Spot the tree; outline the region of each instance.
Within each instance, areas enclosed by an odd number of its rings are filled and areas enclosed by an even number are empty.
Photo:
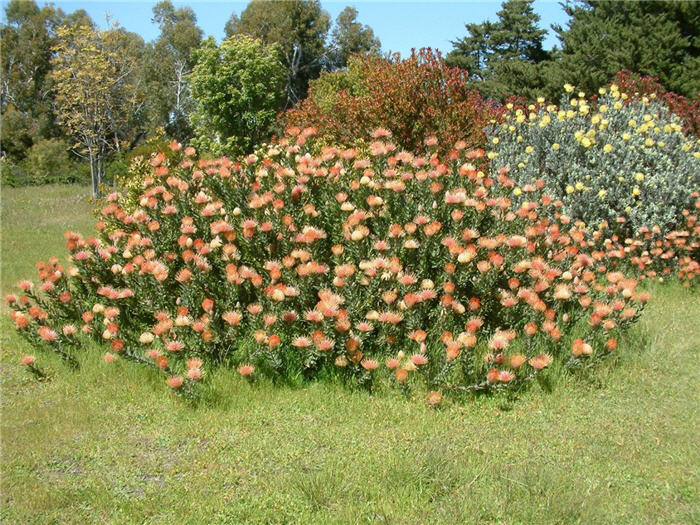
[[[249,152],[258,144],[269,136],[277,114],[284,104],[285,71],[280,62],[280,50],[278,45],[266,45],[260,40],[244,35],[233,35],[217,46],[213,38],[209,37],[195,53],[196,63],[190,76],[192,96],[196,103],[196,109],[191,118],[195,130],[196,144],[217,154],[237,154]]]
[[[137,59],[129,50],[134,44],[134,36],[116,28],[103,31],[84,26],[57,27],[57,40],[52,49],[54,55],[51,60],[56,106],[59,121],[75,140],[74,153],[89,160],[94,196],[99,195],[105,167],[105,159],[110,151],[119,150],[130,124],[138,113],[141,101],[134,73]]]
[[[605,0],[582,0],[575,2],[567,1],[563,8],[571,18],[566,28],[554,26],[562,45],[559,83],[570,82],[589,92],[611,81],[617,72],[624,69],[640,74],[656,76],[665,87],[687,96],[696,97],[700,91],[700,36],[697,31],[700,26],[700,2],[671,2],[667,1],[651,2],[616,2]]]
[[[56,137],[61,131],[56,127],[52,109],[51,72],[51,49],[56,40],[55,30],[60,24],[70,25],[79,24],[92,26],[92,22],[83,10],[67,15],[61,10],[49,5],[40,8],[33,0],[11,0],[5,7],[5,22],[0,28],[0,39],[2,43],[2,74],[0,82],[0,109],[3,115],[3,152],[18,161],[24,156],[36,139]]]
[[[502,98],[510,94],[518,94],[532,97],[542,84],[539,64],[549,59],[549,54],[542,48],[546,31],[538,28],[539,18],[532,8],[533,0],[506,0],[497,14],[499,21],[465,25],[469,35],[453,43],[455,48],[447,57],[448,64],[465,69],[469,72],[471,80],[479,82],[476,86],[483,93],[494,98]]]
[[[326,40],[330,26],[330,18],[327,12],[322,9],[319,0],[292,0],[273,2],[262,0],[252,0],[240,16],[233,14],[225,26],[226,36],[245,34],[259,39],[265,44],[279,44],[282,62],[286,72],[286,107],[292,106],[306,96],[310,80],[318,77],[327,58]]]
[[[357,22],[358,12],[356,8],[348,6],[337,16],[332,34],[332,36],[328,69],[332,70],[346,67],[350,56],[357,53],[366,54],[372,52],[378,52],[381,46],[379,39],[375,37],[372,29],[366,25]]]
[[[160,35],[147,49],[143,74],[146,82],[148,123],[149,132],[161,127],[170,135],[182,141],[188,140],[192,134],[189,125],[189,115],[193,109],[193,103],[190,96],[187,78],[195,63],[193,53],[201,44],[203,32],[197,25],[196,15],[190,7],[175,9],[170,0],[163,0],[153,7],[153,22],[159,25]]]

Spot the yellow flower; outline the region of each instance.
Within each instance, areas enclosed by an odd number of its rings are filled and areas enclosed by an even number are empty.
[[[552,148],[556,151],[560,149],[560,145],[558,143],[554,143],[552,146]]]
[[[497,144],[496,145],[500,142],[498,137],[496,137],[492,139],[493,144]]]
[[[589,148],[592,144],[592,142],[588,137],[584,137],[581,141],[581,143],[585,148]]]
[[[624,141],[629,141],[631,137],[632,136],[628,133],[626,132],[622,134],[622,137]]]
[[[606,89],[602,87],[600,88],[599,88],[598,92],[600,95],[604,95],[606,93]]]
[[[573,186],[571,185],[567,185],[566,189],[566,193],[569,194],[573,193],[575,190]]]
[[[622,103],[618,101],[613,106],[614,109],[617,110],[621,109],[622,107]]]
[[[528,146],[525,148],[525,152],[528,154],[532,153],[533,152],[533,148],[532,146]]]
[[[522,190],[518,187],[516,187],[513,192],[515,194],[513,195],[520,196],[522,194]]]
[[[635,180],[638,182],[640,182],[644,180],[645,178],[644,174],[640,172],[636,172],[638,173],[635,173]]]
[[[599,198],[603,198],[607,195],[607,191],[605,189],[601,189],[600,191],[599,189],[598,196]]]
[[[580,182],[576,182],[575,186],[576,190],[581,191],[583,190],[584,186],[584,184],[583,183],[579,181]]]
[[[493,160],[497,155],[497,153],[491,151],[491,152],[488,153],[487,156],[489,160]]]
[[[568,93],[569,93],[573,92],[574,88],[571,84],[566,83],[564,86],[565,91]]]
[[[543,96],[542,98],[541,96],[537,98],[537,102],[540,103],[544,103],[545,100]]]
[[[610,91],[613,92],[613,93],[618,91],[618,86],[616,84],[612,84],[610,87]]]
[[[650,138],[647,138],[645,142],[645,145],[649,147],[653,146],[654,144],[654,140]]]
[[[637,125],[637,124],[636,120],[632,119],[627,123],[631,127],[636,127]]]
[[[638,186],[635,186],[632,192],[633,196],[637,196],[640,195],[641,192]]]

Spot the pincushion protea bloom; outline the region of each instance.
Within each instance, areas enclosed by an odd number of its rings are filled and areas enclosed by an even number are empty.
[[[184,383],[184,379],[180,376],[170,376],[166,381],[167,385],[171,388],[173,389],[177,389],[181,387]]]
[[[253,372],[255,371],[255,367],[253,365],[247,364],[243,364],[238,367],[238,371],[240,375],[247,378],[248,377],[252,376]]]
[[[366,370],[371,372],[377,369],[379,365],[378,361],[377,361],[373,359],[363,359],[361,362],[361,366]]]
[[[34,364],[36,360],[35,356],[31,355],[25,355],[21,360],[22,365],[30,366]]]
[[[541,370],[548,366],[552,361],[552,357],[547,354],[540,354],[533,357],[529,360],[529,364],[536,370]]]
[[[430,391],[432,392],[429,392],[427,400],[430,407],[434,407],[436,406],[441,402],[442,398],[442,394],[440,392],[434,391]]]

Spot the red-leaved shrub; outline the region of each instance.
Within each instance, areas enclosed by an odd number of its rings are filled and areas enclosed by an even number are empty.
[[[376,56],[354,57],[347,72],[333,73],[312,84],[309,97],[295,108],[281,115],[282,125],[315,126],[321,136],[329,136],[334,143],[350,143],[367,137],[376,128],[383,127],[391,131],[394,139],[402,147],[415,152],[422,148],[424,139],[429,135],[435,136],[439,143],[449,149],[457,140],[464,140],[469,148],[484,147],[485,141],[484,126],[497,114],[497,105],[484,99],[477,91],[467,87],[467,71],[446,66],[439,52],[427,48],[413,53],[404,60],[397,54],[390,58]],[[324,101],[319,100],[320,89],[336,89],[329,104],[327,93],[323,93]]]

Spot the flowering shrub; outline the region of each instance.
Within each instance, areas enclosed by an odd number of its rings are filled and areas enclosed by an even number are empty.
[[[641,76],[633,75],[630,71],[623,70],[616,75],[615,82],[621,93],[625,93],[630,97],[648,96],[661,101],[668,107],[670,111],[681,119],[685,131],[700,137],[700,100],[692,100],[667,90],[658,82],[658,78],[645,75]]]
[[[391,131],[395,141],[402,147],[410,151],[419,151],[427,135],[438,137],[439,144],[449,149],[457,140],[464,140],[469,148],[485,147],[484,127],[496,113],[496,107],[486,102],[477,91],[467,87],[468,73],[462,69],[447,67],[438,52],[427,48],[414,53],[404,60],[397,54],[389,58],[374,55],[352,57],[346,71],[325,74],[311,85],[309,97],[292,110],[281,115],[282,125],[315,126],[321,135],[329,137],[332,142],[348,144],[367,137],[376,127],[383,127]]]
[[[250,380],[261,374],[275,378],[315,376],[328,371],[369,387],[394,384],[405,390],[422,383],[433,406],[446,391],[519,389],[557,360],[562,368],[588,366],[616,349],[619,336],[637,319],[647,295],[636,290],[637,281],[609,268],[610,254],[603,251],[588,252],[582,227],[561,213],[561,203],[548,196],[542,179],[521,187],[522,204],[511,201],[515,183],[505,168],[488,174],[482,150],[469,150],[459,141],[443,159],[435,152],[420,156],[398,149],[385,129],[375,131],[366,157],[351,149],[325,147],[314,157],[314,130],[293,128],[279,143],[241,159],[196,160],[194,149],[171,145],[177,156],[156,155],[137,208],[126,212],[117,193],[109,196],[98,221],[99,238],[65,233],[72,266],[64,268],[54,259],[38,265],[41,285],[20,282],[22,294],[7,296],[16,328],[36,345],[49,345],[70,361],[84,337],[109,342],[108,363],[119,356],[163,369],[170,387],[182,391],[206,379],[209,367],[226,363]],[[429,138],[425,148],[439,150],[437,139]]]
[[[573,217],[595,226],[602,221],[615,222],[618,217],[626,217],[626,237],[641,229],[658,227],[662,233],[667,234],[682,224],[684,211],[693,209],[696,198],[692,195],[700,186],[700,143],[683,133],[680,119],[669,111],[666,106],[651,98],[631,99],[614,84],[607,90],[601,88],[601,96],[593,103],[586,100],[583,93],[562,99],[560,107],[541,104],[530,106],[529,112],[518,109],[505,114],[502,122],[488,128],[494,169],[509,167],[518,185],[529,184],[540,178],[545,180],[547,192],[564,203],[563,211]],[[567,91],[572,93],[573,87],[567,86]]]

